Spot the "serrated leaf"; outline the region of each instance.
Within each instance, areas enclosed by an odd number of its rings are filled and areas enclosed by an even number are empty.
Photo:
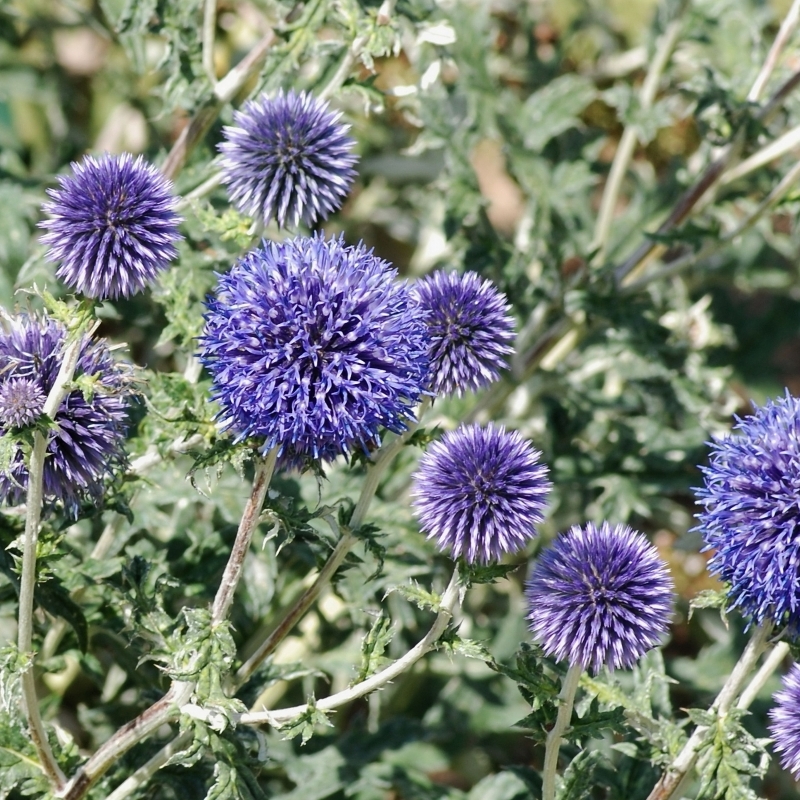
[[[387,662],[384,653],[386,648],[394,636],[395,629],[389,616],[381,610],[368,633],[363,639],[361,651],[361,665],[355,683],[359,683],[377,672]]]
[[[546,86],[530,95],[524,104],[520,124],[526,148],[537,153],[554,137],[579,124],[579,116],[595,97],[597,92],[593,83],[586,77],[571,73],[559,77],[549,82]]]
[[[441,607],[441,596],[437,594],[424,589],[414,582],[410,584],[404,584],[392,587],[387,592],[394,592],[399,594],[407,600],[423,610],[429,610],[438,613]]]
[[[505,578],[512,572],[519,568],[519,565],[493,564],[471,564],[459,558],[458,565],[460,583],[466,588],[479,584],[490,584],[495,583],[499,580]]]

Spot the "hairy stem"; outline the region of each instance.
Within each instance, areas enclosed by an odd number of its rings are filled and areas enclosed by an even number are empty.
[[[767,624],[756,629],[744,651],[710,709],[721,717],[727,714],[735,701],[745,681],[765,648],[773,625]],[[692,735],[653,789],[646,800],[670,800],[675,797],[682,783],[696,763],[698,752],[709,729],[702,725],[696,728]]]
[[[755,102],[760,98],[766,85],[776,66],[782,52],[800,22],[800,0],[794,0],[782,23],[778,33],[764,62],[747,96],[748,101]]]
[[[23,702],[31,738],[38,755],[42,770],[55,788],[60,790],[67,778],[56,761],[48,740],[39,709],[34,674],[34,658],[32,642],[34,597],[36,582],[36,565],[38,540],[44,494],[43,473],[49,436],[36,430],[28,467],[28,480],[19,603],[18,630],[18,647],[20,654],[29,658],[21,676]],[[42,414],[50,419],[54,419],[69,390],[80,354],[82,335],[80,331],[67,338],[59,371],[42,410]]]
[[[322,711],[334,710],[381,688],[406,671],[433,648],[446,629],[459,605],[460,590],[457,570],[453,575],[443,595],[437,616],[431,628],[422,640],[403,656],[373,676],[342,691],[321,700],[315,704],[316,708]],[[240,716],[238,722],[244,724],[267,724],[279,726],[298,718],[308,710],[307,704],[273,711],[249,712]]]
[[[270,634],[239,669],[235,675],[236,685],[240,686],[247,681],[264,659],[270,655],[310,608],[327,585],[358,539],[353,533],[348,532],[343,535],[314,581],[293,604]],[[370,463],[360,496],[349,523],[350,531],[356,531],[363,523],[379,483],[387,468],[419,425],[419,421],[430,406],[430,398],[425,398],[421,403],[417,416],[417,421],[410,423],[407,431],[385,443],[378,451],[374,460]]]
[[[748,709],[760,691],[774,672],[788,655],[790,650],[789,645],[785,642],[779,642],[772,650],[740,696],[737,705],[738,709]]]
[[[263,505],[276,462],[279,447],[275,446],[271,449],[264,460],[257,467],[251,494],[241,518],[235,541],[212,606],[212,626],[221,623],[227,616],[233,601],[233,597],[241,577],[244,563]]]
[[[214,64],[214,50],[217,6],[217,0],[205,0],[204,9],[202,35],[202,62],[204,70],[212,86],[216,84],[216,74]]]
[[[95,781],[101,776],[125,753],[136,744],[149,736],[164,724],[172,720],[190,699],[196,688],[192,682],[174,681],[166,695],[120,729],[92,755],[73,777],[59,796],[66,800],[79,800],[84,797]],[[273,448],[257,467],[251,492],[241,519],[235,542],[212,606],[212,625],[219,624],[227,617],[242,570],[244,559],[258,521],[277,457],[277,448]]]
[[[634,152],[638,140],[636,130],[632,125],[628,125],[625,129],[618,145],[601,200],[591,249],[597,249],[593,262],[600,265],[604,261],[613,218],[623,181]],[[642,110],[652,107],[660,79],[676,44],[682,28],[682,19],[675,19],[668,26],[661,39],[651,62],[640,93],[640,103]],[[685,7],[683,2],[678,13],[682,14]]]
[[[781,201],[800,177],[800,161],[791,169],[762,201],[751,214],[732,231],[708,243],[698,250],[665,265],[661,268],[649,272],[641,278],[625,286],[621,293],[628,294],[640,290],[654,281],[674,276],[696,264],[704,261],[721,250],[750,228],[771,208]]]
[[[216,83],[212,97],[196,113],[182,131],[169,153],[162,167],[163,174],[172,181],[181,170],[192,151],[208,132],[225,104],[231,100],[258,71],[263,63],[270,48],[277,38],[271,28],[256,44],[237,66],[232,69],[227,75]],[[209,5],[215,6],[214,0],[206,0],[206,14]],[[204,40],[204,64],[206,56],[205,39]]]
[[[542,800],[555,800],[555,784],[560,746],[563,735],[569,724],[572,714],[575,697],[580,679],[584,669],[582,664],[573,664],[569,668],[560,692],[557,718],[554,726],[547,735],[543,778]]]

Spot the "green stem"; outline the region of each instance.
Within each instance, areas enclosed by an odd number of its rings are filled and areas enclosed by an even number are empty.
[[[21,676],[23,702],[31,738],[38,755],[42,770],[56,789],[61,789],[67,778],[56,761],[48,740],[39,709],[34,674],[34,656],[32,642],[34,597],[36,582],[36,565],[38,540],[44,494],[43,473],[49,437],[41,432],[36,430],[28,467],[28,481],[19,604],[18,633],[18,648],[21,655],[29,657]],[[81,347],[81,332],[76,332],[68,339],[58,374],[45,402],[42,412],[43,416],[53,420],[67,394],[76,369]]]
[[[726,715],[735,701],[747,677],[752,670],[761,654],[765,649],[773,626],[769,624],[755,630],[743,653],[711,707],[720,717]],[[696,762],[699,750],[709,730],[708,726],[700,725],[695,730],[692,735],[657,783],[646,800],[670,800],[678,796],[678,791]]]
[[[238,670],[235,677],[236,685],[240,686],[247,681],[261,663],[272,653],[310,608],[327,585],[358,539],[354,533],[347,532],[341,538],[314,581],[292,605],[275,628]],[[349,523],[349,531],[356,531],[363,523],[379,483],[387,468],[416,429],[432,400],[426,397],[420,405],[416,421],[410,424],[405,432],[384,443],[369,466],[362,491]]]
[[[321,711],[331,711],[379,689],[397,678],[433,648],[446,629],[459,605],[460,586],[456,569],[443,595],[438,613],[433,625],[424,638],[407,653],[387,667],[367,679],[316,703],[315,707]],[[244,724],[269,724],[277,727],[298,718],[308,710],[307,704],[274,711],[251,712],[241,716],[237,722]]]
[[[563,735],[569,724],[572,714],[575,697],[580,679],[584,669],[582,664],[574,664],[569,667],[559,698],[559,705],[556,723],[547,735],[544,767],[543,774],[543,787],[542,800],[555,800],[555,784],[560,746]]]
[[[195,687],[192,682],[174,681],[166,695],[120,729],[91,756],[72,778],[59,796],[66,800],[81,800],[97,779],[101,776],[125,753],[132,747],[149,736],[176,716],[194,693]],[[277,458],[277,448],[273,448],[264,460],[257,467],[251,492],[240,522],[233,548],[212,606],[212,625],[218,625],[225,619],[232,603],[234,594],[240,578],[245,557],[261,512]]]

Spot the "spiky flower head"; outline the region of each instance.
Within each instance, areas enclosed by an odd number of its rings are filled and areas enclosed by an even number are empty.
[[[702,469],[705,485],[696,491],[703,510],[698,516],[706,550],[715,550],[708,566],[711,572],[730,584],[729,600],[746,618],[759,625],[767,621],[788,626],[796,635],[800,627],[800,400],[788,394],[755,409],[753,414],[737,421],[738,433],[711,443],[710,464]]]
[[[530,628],[548,656],[590,669],[596,674],[604,665],[610,669],[630,667],[644,654],[659,643],[668,626],[673,606],[673,584],[667,568],[655,549],[643,535],[623,525],[612,526],[605,522],[599,528],[591,523],[574,527],[560,537],[536,561],[526,588]]]
[[[500,370],[507,366],[506,356],[513,352],[514,324],[506,298],[492,283],[471,272],[463,273],[438,271],[416,282],[414,290],[423,309],[429,311],[428,324],[431,340],[430,388],[435,394],[445,396],[471,390],[475,391],[498,379]]]
[[[159,171],[140,156],[105,154],[97,158],[88,155],[81,163],[72,163],[72,175],[59,177],[60,188],[47,191],[53,201],[43,204],[43,211],[50,216],[39,225],[47,230],[40,240],[49,246],[48,258],[60,265],[56,273],[69,287],[91,298],[112,299],[131,296],[151,284],[178,254],[175,244],[181,237],[177,228],[181,220],[175,211],[176,203],[171,184]]]
[[[425,453],[414,476],[413,504],[423,532],[435,541],[438,548],[471,563],[484,563],[500,559],[504,554],[518,552],[536,535],[535,524],[542,522],[546,499],[551,487],[547,466],[538,462],[541,454],[517,432],[489,424],[485,427],[468,425],[447,433]]]
[[[280,226],[296,227],[301,220],[310,226],[326,218],[341,207],[355,177],[354,165],[358,159],[352,152],[354,140],[347,135],[349,126],[340,122],[341,114],[330,110],[326,102],[304,92],[280,92],[273,99],[263,93],[258,99],[247,101],[242,110],[234,112],[235,125],[223,128],[226,141],[220,144],[222,177],[234,206],[244,214],[267,221],[274,217]]]
[[[780,756],[782,768],[789,770],[796,780],[800,780],[800,665],[794,664],[787,675],[783,679],[783,688],[774,695],[775,706],[770,710],[769,714],[771,721],[769,728],[774,741],[774,749]]]
[[[102,496],[104,480],[114,468],[124,463],[123,443],[125,442],[130,368],[113,361],[106,343],[85,337],[81,345],[75,376],[94,378],[94,389],[90,397],[77,388],[69,392],[55,415],[56,431],[52,434],[47,448],[43,477],[45,501],[62,503],[69,513],[74,513],[83,500],[98,501]],[[41,415],[46,397],[55,382],[62,360],[67,331],[61,324],[49,318],[24,315],[6,320],[0,330],[0,435],[30,425]],[[18,445],[8,473],[0,475],[0,500],[7,505],[25,501],[28,475],[22,450]],[[27,410],[22,405],[29,402]]]
[[[427,372],[427,336],[423,318],[406,285],[395,280],[397,272],[361,244],[347,247],[342,237],[326,239],[321,235],[265,243],[239,261],[227,275],[220,276],[216,297],[209,301],[205,331],[201,339],[201,360],[213,376],[213,395],[221,407],[219,418],[222,429],[232,429],[238,441],[252,437],[263,438],[263,452],[279,445],[283,466],[305,467],[310,461],[328,461],[357,447],[365,449],[378,442],[381,427],[397,432],[405,430],[419,400]]]
[[[7,429],[21,429],[31,425],[41,414],[46,400],[46,396],[37,380],[33,378],[11,377],[0,384],[0,425]]]

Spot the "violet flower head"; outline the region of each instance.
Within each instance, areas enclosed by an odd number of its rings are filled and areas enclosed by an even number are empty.
[[[213,376],[212,396],[220,403],[220,428],[233,430],[238,441],[253,437],[263,438],[263,453],[278,445],[283,466],[305,467],[312,461],[328,461],[357,447],[366,450],[378,442],[381,427],[398,433],[405,430],[423,391],[428,365],[425,321],[405,284],[395,280],[396,271],[362,245],[347,246],[342,237],[327,240],[322,235],[265,243],[239,261],[227,275],[220,275],[216,297],[209,301],[199,358]]]
[[[49,246],[48,259],[60,263],[56,275],[71,288],[89,297],[103,300],[130,296],[144,290],[177,256],[176,242],[182,238],[177,228],[181,220],[175,211],[176,203],[171,184],[159,171],[140,156],[135,159],[129,154],[115,155],[106,154],[96,158],[87,155],[81,163],[72,163],[72,175],[59,177],[60,188],[47,191],[52,200],[42,206],[49,218],[39,224],[48,231],[40,239]]]
[[[702,469],[705,485],[696,491],[703,510],[698,516],[706,550],[715,550],[708,566],[710,572],[730,584],[729,603],[757,626],[770,621],[780,626],[787,625],[795,635],[800,629],[800,400],[786,393],[785,397],[756,408],[754,414],[737,420],[738,433],[711,443],[710,464]]]
[[[485,427],[470,425],[445,434],[441,440],[432,444],[421,460],[414,476],[413,503],[422,531],[435,541],[438,548],[451,554],[453,558],[463,557],[470,563],[484,563],[500,559],[505,554],[518,552],[536,535],[535,524],[542,522],[547,496],[551,488],[547,466],[538,462],[541,454],[517,432],[491,425]]]
[[[348,134],[349,126],[340,122],[341,114],[330,110],[327,102],[303,92],[281,92],[273,99],[263,94],[259,99],[247,101],[242,110],[234,112],[235,125],[224,128],[225,142],[220,143],[222,178],[233,204],[240,212],[265,221],[275,218],[280,226],[296,227],[301,220],[310,226],[326,218],[341,207],[355,177],[354,165],[358,159],[352,152],[354,141]]]
[[[506,356],[513,352],[514,324],[506,298],[489,280],[483,280],[474,272],[463,273],[439,271],[416,282],[414,289],[421,306],[429,312],[428,323],[431,339],[430,353],[431,359],[430,390],[441,396],[456,394],[469,390],[475,391],[498,379],[500,370],[507,366]]]
[[[787,675],[783,679],[783,688],[774,695],[775,706],[770,710],[769,714],[771,721],[769,728],[774,741],[774,749],[780,756],[782,767],[790,772],[796,780],[800,780],[800,665],[794,664]]]
[[[658,644],[668,627],[673,605],[673,584],[667,568],[655,549],[643,535],[623,525],[611,526],[606,521],[598,528],[592,523],[574,527],[560,537],[536,561],[526,588],[530,628],[547,655],[574,665],[579,664],[597,674],[603,666],[613,669],[630,667],[643,655]]]
[[[99,501],[102,497],[104,479],[125,462],[123,447],[126,431],[130,367],[114,362],[106,344],[86,337],[82,344],[75,375],[96,378],[95,390],[90,399],[77,388],[67,395],[53,418],[58,427],[48,444],[43,476],[45,501],[62,503],[69,514],[74,514],[83,500]],[[7,320],[0,330],[0,434],[28,426],[41,414],[46,398],[56,379],[62,360],[66,331],[61,324],[51,319],[32,316],[23,316]],[[8,474],[0,474],[0,502],[13,505],[25,501],[28,474],[22,450],[18,447]]]
[[[11,377],[0,384],[0,425],[7,429],[20,429],[31,425],[41,414],[46,400],[46,396],[39,382],[35,378]]]

